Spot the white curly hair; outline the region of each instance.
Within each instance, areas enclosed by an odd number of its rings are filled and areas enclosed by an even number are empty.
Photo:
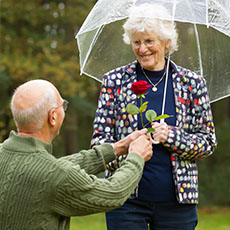
[[[132,39],[132,35],[137,32],[148,32],[146,33],[155,32],[159,39],[164,41],[171,40],[170,48],[166,50],[166,54],[171,54],[178,49],[178,35],[175,22],[171,21],[171,17],[166,8],[160,5],[152,4],[143,4],[138,6],[134,6],[131,11],[129,17],[123,26],[124,30],[123,39],[126,44],[130,44]]]

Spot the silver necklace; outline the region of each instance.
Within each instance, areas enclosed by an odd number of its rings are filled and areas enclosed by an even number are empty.
[[[144,70],[142,66],[141,67],[142,71],[145,76],[152,85],[153,85],[152,90],[154,92],[155,92],[159,89],[157,89],[157,85],[162,81],[165,75],[166,71],[165,70],[162,76],[159,81],[155,84],[152,83],[152,82],[147,75]]]

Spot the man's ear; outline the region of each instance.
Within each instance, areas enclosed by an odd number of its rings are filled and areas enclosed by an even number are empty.
[[[55,126],[56,124],[57,114],[55,110],[56,109],[51,109],[48,114],[48,121],[51,126]]]

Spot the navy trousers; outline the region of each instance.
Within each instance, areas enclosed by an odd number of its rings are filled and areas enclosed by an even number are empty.
[[[154,203],[146,201],[135,199],[128,199],[124,205],[117,209],[107,212],[106,215],[107,230],[170,230],[194,230],[198,222],[197,212],[197,208],[195,204],[179,204],[174,202],[168,203]]]

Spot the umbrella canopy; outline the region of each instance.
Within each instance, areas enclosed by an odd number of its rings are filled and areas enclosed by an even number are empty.
[[[212,102],[230,95],[230,7],[229,0],[195,0],[191,1],[185,0],[118,0],[114,1],[108,0],[99,0],[89,14],[76,36],[78,44],[80,58],[81,74],[85,74],[99,81],[102,80],[103,74],[114,68],[125,65],[134,60],[135,57],[130,46],[125,44],[122,36],[124,32],[122,26],[129,15],[133,7],[145,3],[162,5],[168,10],[170,17],[166,19],[164,15],[160,18],[176,21],[179,34],[179,50],[173,54],[171,58],[178,64],[200,74],[206,78],[210,98]],[[151,15],[142,15],[145,17],[151,17]]]

